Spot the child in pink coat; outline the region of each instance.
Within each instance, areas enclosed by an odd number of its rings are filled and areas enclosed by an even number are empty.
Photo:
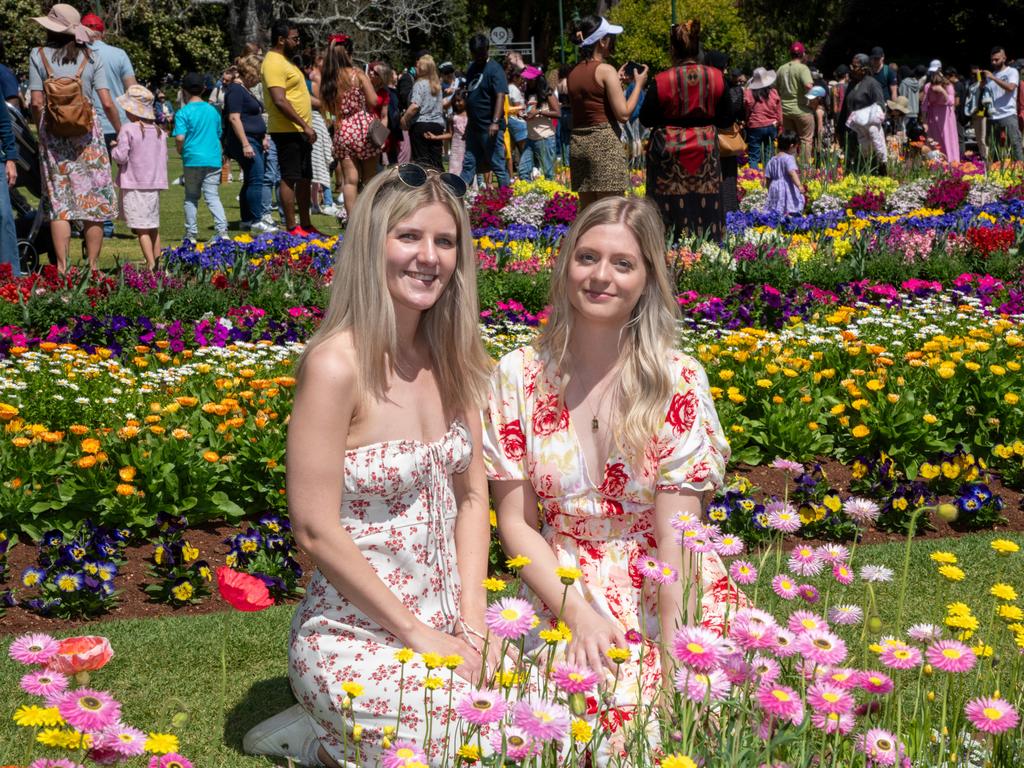
[[[122,192],[122,217],[138,238],[148,268],[153,271],[160,251],[159,224],[159,191],[167,188],[167,147],[166,134],[156,123],[153,94],[143,86],[134,84],[117,100],[131,121],[123,124],[110,154],[120,167],[118,184]]]

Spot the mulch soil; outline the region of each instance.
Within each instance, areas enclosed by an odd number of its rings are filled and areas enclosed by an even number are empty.
[[[212,596],[200,604],[176,608],[152,601],[142,588],[150,579],[148,573],[154,548],[152,543],[147,542],[128,547],[125,561],[116,579],[119,596],[116,606],[98,620],[200,615],[230,609],[220,597],[214,584]],[[97,620],[69,620],[41,617],[21,607],[12,607],[0,621],[0,635],[37,631],[65,634],[72,630],[90,631],[90,626],[97,624]],[[188,540],[214,568],[224,564],[229,549],[224,539],[240,530],[236,527],[227,525],[196,526],[189,530]],[[993,491],[1002,495],[1005,503],[1003,514],[1008,521],[1006,525],[997,526],[994,530],[1024,532],[1024,494],[1004,487],[996,479],[989,484]],[[785,472],[764,466],[740,468],[738,474],[745,476],[766,496],[783,494],[787,479]],[[23,569],[35,563],[36,549],[30,544],[18,544],[9,551],[8,581],[0,584],[0,590],[11,585],[19,592],[18,579]],[[849,469],[837,461],[828,461],[821,464],[831,486],[846,494],[851,477]],[[919,539],[937,539],[959,535],[960,531],[933,515],[931,521],[934,528],[919,535]],[[903,535],[871,529],[862,535],[861,542],[867,544],[885,543],[905,539]],[[314,565],[305,553],[300,552],[297,559],[305,571],[304,584],[312,572]],[[794,543],[805,539],[792,539]]]

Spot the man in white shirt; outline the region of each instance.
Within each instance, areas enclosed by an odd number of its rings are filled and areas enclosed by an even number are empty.
[[[989,114],[989,122],[992,133],[991,149],[994,149],[999,130],[1005,131],[1007,141],[1011,145],[1014,159],[1018,161],[1024,161],[1024,148],[1017,118],[1017,92],[1020,82],[1020,76],[1016,69],[1008,66],[1006,53],[1003,47],[997,46],[991,50],[991,63],[994,71],[985,70],[983,74],[992,99],[992,103]]]

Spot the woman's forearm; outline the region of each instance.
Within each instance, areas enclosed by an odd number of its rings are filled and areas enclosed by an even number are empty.
[[[248,139],[245,134],[241,119],[240,113],[231,112],[233,113],[229,113],[229,121],[236,136],[241,144],[243,149],[249,145]]]
[[[461,601],[462,617],[475,629],[481,632],[484,613],[486,609],[486,593],[482,585],[487,576],[490,535],[489,515],[485,496],[482,500],[468,499],[460,506],[455,529],[455,539],[459,577],[461,584]]]

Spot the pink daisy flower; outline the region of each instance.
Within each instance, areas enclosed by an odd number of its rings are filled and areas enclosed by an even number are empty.
[[[865,670],[859,675],[858,684],[862,689],[870,693],[878,695],[884,695],[892,691],[894,687],[894,683],[890,677],[881,672],[873,670]]]
[[[976,657],[972,649],[959,641],[951,640],[945,640],[934,643],[926,649],[926,659],[933,667],[941,671],[957,673],[971,670],[976,662]]]
[[[846,690],[828,681],[816,681],[807,691],[807,703],[814,712],[829,712],[839,714],[851,713],[855,705],[855,701],[852,695]]]
[[[915,641],[925,643],[933,642],[941,639],[942,633],[942,629],[934,624],[926,623],[920,623],[912,626],[908,629],[907,634],[909,638]]]
[[[693,668],[700,670],[707,670],[716,666],[720,659],[720,637],[714,632],[699,626],[687,626],[677,631],[673,641],[672,651],[675,658]]]
[[[778,457],[769,465],[773,468],[781,470],[789,474],[793,477],[796,477],[804,472],[804,467],[801,463],[779,457]]]
[[[474,725],[487,725],[501,719],[504,715],[508,704],[497,690],[473,690],[461,697],[454,708],[455,712],[466,721]]]
[[[758,572],[752,563],[744,560],[737,560],[732,563],[729,570],[731,578],[739,585],[750,585],[757,581]]]
[[[1014,707],[1002,699],[992,698],[976,698],[967,702],[965,706],[965,714],[977,730],[985,733],[998,734],[1016,727],[1019,721],[1019,716]]]
[[[734,622],[730,630],[730,636],[736,641],[739,646],[745,650],[770,649],[775,646],[775,626],[761,623],[741,622]]]
[[[540,752],[540,745],[525,731],[521,728],[516,726],[505,726],[500,729],[492,729],[488,737],[491,746],[495,754],[500,755],[504,752],[505,757],[511,761],[520,762]]]
[[[40,633],[32,633],[18,637],[12,642],[9,651],[10,657],[17,662],[27,665],[48,663],[57,653],[59,649],[59,644],[55,639],[48,635]]]
[[[827,734],[832,734],[837,732],[843,735],[849,734],[854,728],[856,721],[854,715],[850,713],[823,712],[815,711],[811,717],[811,724],[816,728],[823,731]]]
[[[799,597],[809,604],[815,604],[819,601],[820,597],[819,591],[813,585],[807,584],[802,584],[796,589]]]
[[[857,747],[869,758],[873,765],[888,766],[895,765],[904,750],[893,734],[886,730],[878,728],[874,728],[857,738]]]
[[[797,652],[796,643],[796,635],[788,629],[779,627],[775,630],[775,644],[774,651],[776,655],[782,658],[786,658]]]
[[[852,604],[840,604],[830,608],[828,617],[830,622],[840,625],[856,625],[860,623],[863,617],[863,611],[859,606]]]
[[[191,762],[183,756],[177,753],[168,753],[163,755],[156,755],[151,758],[147,768],[193,768]]]
[[[552,679],[559,688],[568,693],[583,693],[591,691],[599,681],[599,676],[589,668],[563,663],[555,665],[552,675]]]
[[[705,554],[714,550],[713,540],[707,535],[694,529],[684,532],[681,538],[681,543],[687,550],[696,554]]]
[[[531,738],[540,741],[560,740],[567,734],[570,722],[570,713],[564,706],[546,701],[539,698],[532,697],[521,701],[514,708],[513,720],[515,725]]]
[[[785,600],[792,600],[796,598],[798,585],[792,577],[787,574],[778,574],[772,580],[771,585],[774,592],[781,598]]]
[[[922,654],[917,648],[906,646],[890,646],[885,648],[878,659],[889,668],[904,670],[913,668],[918,666],[922,660]]]
[[[719,668],[703,673],[684,668],[677,671],[675,677],[675,685],[677,690],[685,696],[688,700],[699,703],[706,701],[718,702],[724,700],[731,690],[732,684],[727,673]]]
[[[799,650],[808,659],[818,664],[829,665],[839,664],[847,657],[847,648],[845,642],[829,630],[810,630],[797,638],[797,643]]]
[[[836,562],[833,566],[832,573],[835,580],[843,585],[850,585],[854,578],[853,572],[845,562]]]
[[[858,524],[864,526],[870,525],[876,521],[880,512],[879,505],[868,499],[852,497],[843,502],[843,512]]]
[[[31,695],[43,697],[52,697],[62,693],[67,689],[69,682],[67,676],[59,672],[43,669],[28,673],[21,678],[20,688]]]
[[[143,731],[118,722],[102,731],[96,739],[95,749],[113,752],[121,758],[137,756],[145,751],[144,746],[147,736]]]
[[[857,686],[860,679],[860,674],[858,670],[852,668],[836,667],[826,671],[822,679],[843,690],[851,690]]]
[[[713,544],[715,549],[720,556],[727,557],[737,556],[743,553],[745,549],[745,545],[742,539],[732,534],[723,534],[714,538]]]
[[[771,657],[760,654],[756,654],[753,658],[750,663],[751,674],[757,677],[759,683],[763,685],[775,682],[779,677],[781,673],[781,665]]]
[[[660,585],[666,585],[675,583],[678,579],[678,571],[672,566],[663,562],[660,569],[658,576],[653,579],[654,582]]]
[[[62,695],[57,704],[60,715],[74,728],[81,731],[100,731],[120,720],[121,705],[107,693],[87,688],[79,688],[67,692]]]
[[[757,693],[757,700],[767,716],[780,720],[787,720],[798,726],[803,720],[803,704],[799,695],[795,690],[787,686],[775,684],[768,684],[760,687]]]
[[[814,576],[821,572],[824,566],[823,562],[816,552],[814,548],[808,545],[801,545],[794,549],[788,560],[788,569],[797,574],[803,576]]]
[[[833,543],[828,543],[819,547],[817,550],[819,557],[825,562],[833,564],[848,561],[850,553],[848,548],[841,544]]]
[[[646,579],[657,579],[660,573],[661,562],[655,558],[651,557],[637,559],[636,569]]]
[[[798,513],[789,502],[770,502],[766,505],[767,521],[768,527],[774,530],[786,533],[794,533],[800,528],[801,522]]]
[[[534,608],[528,602],[522,599],[513,597],[506,597],[492,604],[487,610],[485,616],[485,622],[489,630],[499,637],[507,639],[516,639],[523,636],[531,629],[535,616]]]
[[[687,530],[699,524],[700,521],[697,515],[688,511],[680,510],[675,513],[670,520],[670,526],[678,532]]]
[[[791,614],[787,621],[787,625],[789,629],[798,635],[811,630],[828,630],[829,626],[825,619],[815,613],[805,610],[797,610]]]
[[[81,764],[65,758],[53,760],[42,758],[32,762],[28,768],[83,768]]]
[[[628,645],[638,645],[643,643],[643,636],[637,629],[630,629],[624,634]]]
[[[737,686],[745,684],[750,678],[750,671],[748,663],[745,661],[742,655],[737,654],[728,657],[723,660],[721,665],[721,669],[732,684]]]
[[[382,768],[402,768],[409,763],[418,762],[428,764],[428,759],[425,753],[416,742],[408,740],[399,740],[394,742],[390,748],[385,751],[381,759]]]

